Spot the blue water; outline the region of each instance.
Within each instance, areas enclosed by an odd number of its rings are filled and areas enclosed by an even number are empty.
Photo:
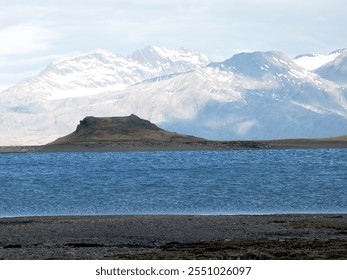
[[[0,154],[0,217],[38,215],[148,214],[220,214],[303,213],[347,213],[347,149],[326,149],[324,150],[271,150],[247,151],[142,152],[112,153],[51,153],[19,154]]]

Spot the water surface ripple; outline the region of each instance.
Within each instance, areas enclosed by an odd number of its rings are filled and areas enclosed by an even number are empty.
[[[347,149],[324,149],[320,150],[274,150],[240,151],[146,152],[89,153],[56,153],[0,154],[0,216],[58,215],[139,214],[225,214],[298,213],[347,213]]]

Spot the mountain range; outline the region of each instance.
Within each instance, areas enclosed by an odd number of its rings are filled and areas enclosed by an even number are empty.
[[[222,62],[213,62],[204,54],[184,49],[174,50],[156,46],[149,46],[126,57],[118,55],[99,49],[86,53],[62,58],[54,61],[35,77],[29,78],[0,93],[0,145],[30,145],[45,144],[73,131],[77,122],[89,115],[100,117],[122,116],[135,114],[168,130],[214,140],[302,138],[328,137],[347,134],[347,49],[337,50],[328,55],[305,54],[292,59],[278,51],[243,53],[237,54]]]

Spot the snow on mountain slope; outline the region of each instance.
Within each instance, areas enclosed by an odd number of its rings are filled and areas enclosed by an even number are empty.
[[[91,95],[110,90],[121,90],[130,85],[149,79],[167,74],[190,71],[202,66],[208,65],[209,59],[204,55],[199,53],[186,50],[173,51],[165,48],[153,47],[149,46],[143,50],[139,50],[127,58],[99,49],[83,54],[62,58],[57,60],[52,63],[37,76],[26,80],[14,86],[6,91],[8,95],[15,95],[26,96],[31,99],[38,95],[42,98],[55,99]]]
[[[129,84],[141,81],[141,75],[132,75],[142,67],[135,62],[129,61],[124,58],[102,50],[97,50],[87,53],[59,59],[53,62],[44,69],[38,76],[27,79],[7,90],[10,94],[29,95],[29,96],[40,94],[44,97],[54,99],[95,94],[110,89],[116,90],[125,88]]]
[[[147,67],[153,70],[158,74],[155,76],[160,76],[175,73],[183,72],[187,72],[195,69],[198,67],[203,67],[207,65],[210,61],[208,57],[202,53],[190,51],[183,48],[176,50],[170,50],[166,48],[155,46],[148,46],[141,50],[136,51],[131,55],[127,58],[133,60],[143,65],[149,66]]]
[[[341,129],[341,125],[346,124],[347,116],[347,105],[345,96],[335,84],[324,80],[298,66],[291,60],[283,54],[278,52],[256,52],[238,54],[223,62],[210,64],[210,67],[226,72],[230,72],[234,77],[235,83],[234,89],[241,93],[243,97],[243,102],[236,104],[219,104],[219,112],[227,111],[214,121],[217,126],[216,130],[225,132],[222,138],[253,139],[286,138],[291,137],[320,137],[324,134],[336,134]]]
[[[29,144],[41,144],[53,140],[74,130],[77,123],[86,116],[121,116],[135,114],[142,118],[147,119],[165,129],[181,133],[213,139],[264,139],[310,137],[323,137],[347,134],[347,109],[346,94],[338,85],[302,68],[280,52],[256,52],[245,54],[238,54],[223,62],[209,64],[207,68],[197,65],[196,70],[184,71],[147,80],[130,85],[122,90],[112,90],[97,94],[82,97],[56,98],[43,98],[45,93],[31,95],[41,97],[30,99],[17,92],[12,95],[1,93],[0,110],[0,145]],[[155,72],[158,68],[154,65],[158,59],[145,53],[137,58],[126,58]],[[166,56],[175,57],[172,53],[166,51]],[[8,101],[11,106],[7,106]]]
[[[300,66],[306,69],[311,71],[316,69],[322,66],[327,63],[331,62],[338,56],[342,53],[346,52],[347,50],[347,49],[342,49],[334,51],[327,55],[319,54],[308,54],[300,55],[294,58],[294,62]]]
[[[268,52],[261,52],[243,53],[237,54],[232,57],[231,58],[219,63],[211,63],[208,67],[213,67],[221,70],[225,70],[229,71],[246,76],[257,78],[261,78],[265,75],[283,75],[288,73],[293,76],[298,75],[305,76],[302,68],[298,66],[281,52],[270,51]]]
[[[347,111],[346,100],[336,87],[329,83],[316,85],[316,80],[312,80],[310,76],[304,79],[289,78],[287,83],[283,83],[284,76],[278,78],[281,82],[275,82],[269,83],[267,79],[257,79],[227,71],[221,71],[211,67],[184,74],[164,81],[150,84],[127,88],[126,93],[118,102],[123,102],[123,114],[127,114],[133,111],[156,122],[166,129],[186,134],[191,134],[211,139],[266,139],[296,137],[303,137],[323,135],[335,135],[337,131],[341,130],[341,125],[347,123]],[[138,107],[134,101],[141,99],[151,105]]]
[[[338,84],[346,86],[347,84],[347,51],[339,55],[332,61],[322,66],[314,71],[316,73],[322,77]]]
[[[335,84],[321,79],[317,76],[299,67],[283,54],[276,52],[269,52],[263,53],[257,52],[252,54],[238,55],[221,63],[214,63],[205,68],[155,81],[145,82],[129,87],[123,91],[106,93],[102,97],[103,101],[113,102],[113,106],[105,105],[114,109],[120,115],[127,115],[133,112],[158,124],[164,128],[186,134],[191,134],[212,139],[265,139],[295,137],[316,137],[347,133],[347,128],[343,128],[347,121],[347,105],[345,97]],[[99,110],[96,105],[94,113],[106,112]],[[92,100],[89,105],[95,104]]]

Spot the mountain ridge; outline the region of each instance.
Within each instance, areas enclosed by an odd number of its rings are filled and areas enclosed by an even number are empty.
[[[203,66],[207,61],[204,56],[198,53],[181,49],[177,51],[153,46],[145,48],[142,64],[132,58],[118,56],[102,50],[98,50],[68,58],[61,59],[44,70],[42,75],[25,81],[7,90],[0,93],[0,145],[28,145],[45,144],[72,131],[74,124],[87,115],[102,117],[135,114],[159,125],[164,129],[181,133],[214,140],[248,140],[292,138],[316,138],[347,134],[347,90],[343,86],[299,66],[291,59],[281,52],[258,52],[237,54],[222,62],[216,62]]]
[[[185,50],[171,52],[175,59],[171,64],[169,59],[162,56],[168,49],[149,46],[146,48],[152,51],[152,58],[141,60],[133,54],[127,57],[116,55],[108,51],[101,49],[96,49],[89,52],[74,55],[57,59],[51,63],[36,76],[22,81],[3,92],[11,91],[16,93],[27,94],[30,98],[35,94],[39,94],[47,99],[57,99],[75,97],[81,97],[98,94],[102,92],[113,90],[121,90],[131,85],[150,79],[164,75],[193,70],[197,67],[201,67],[209,62],[207,56],[201,56],[196,52]],[[187,57],[192,56],[196,58],[192,61],[189,61]],[[153,63],[149,65],[148,60],[151,59]],[[147,52],[144,50],[138,50],[137,52]]]

